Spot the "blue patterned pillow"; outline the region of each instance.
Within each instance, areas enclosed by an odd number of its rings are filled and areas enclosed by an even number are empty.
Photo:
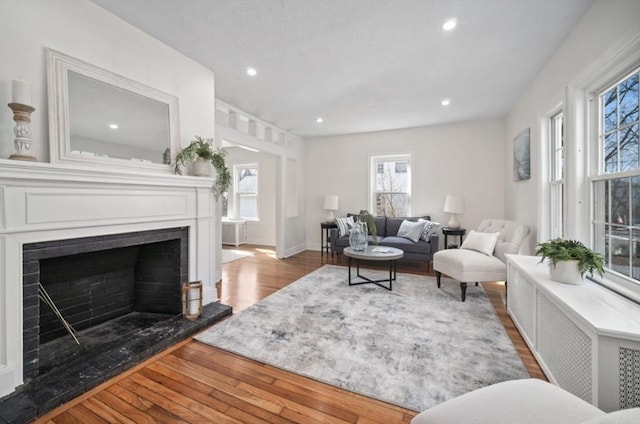
[[[338,227],[340,237],[350,234],[349,233],[354,224],[353,218],[350,216],[348,217],[340,217],[336,218],[336,223]]]
[[[429,241],[429,238],[432,232],[433,233],[440,225],[440,223],[427,220],[421,218],[417,221],[420,222],[424,222],[425,224],[424,228],[420,237],[420,239],[424,240],[425,241]]]

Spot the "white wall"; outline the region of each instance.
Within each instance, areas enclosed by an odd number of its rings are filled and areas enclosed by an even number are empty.
[[[375,155],[412,153],[413,157],[412,168],[412,215],[431,215],[432,219],[445,224],[451,217],[443,212],[444,201],[447,194],[463,195],[465,202],[465,213],[459,217],[464,228],[473,229],[485,218],[502,218],[504,209],[504,127],[502,121],[491,121],[473,122],[398,130],[308,139],[306,154],[306,220],[307,248],[320,249],[320,222],[325,220],[327,211],[323,210],[323,198],[325,194],[339,194],[339,207],[338,216],[368,208],[370,156]]]
[[[603,65],[599,62],[602,57],[612,53],[640,34],[640,0],[598,0],[592,7],[552,57],[518,101],[507,116],[505,124],[505,153],[504,172],[506,184],[505,189],[505,217],[530,225],[534,230],[533,244],[539,237],[536,230],[542,218],[541,205],[545,200],[541,193],[542,180],[546,178],[541,155],[542,123],[549,112],[564,100],[566,87],[575,84],[577,80],[583,80],[585,73],[598,72],[592,68]],[[513,183],[512,172],[513,138],[525,127],[531,127],[531,180]],[[566,224],[569,228],[569,236],[576,238],[583,238],[572,229],[576,225],[575,221],[588,219],[588,207],[586,203],[584,178],[578,179],[568,181],[569,199],[568,210],[572,212]],[[583,154],[582,148],[572,145],[569,155]]]
[[[247,243],[252,244],[271,246],[275,246],[276,224],[276,158],[273,154],[252,152],[245,149],[234,147],[224,148],[228,152],[227,161],[227,166],[233,173],[233,165],[239,165],[257,163],[259,168],[258,175],[259,192],[258,211],[259,221],[255,222],[251,221],[247,221]],[[234,207],[233,199],[230,199],[229,208],[230,213]]]
[[[32,116],[32,128],[33,152],[39,160],[47,162],[49,158],[45,47],[51,48],[173,95],[179,98],[179,120],[181,144],[186,145],[196,134],[206,137],[213,137],[215,132],[214,74],[209,70],[135,28],[91,2],[84,0],[22,0],[18,1],[0,1],[0,51],[2,55],[2,65],[0,69],[0,157],[7,158],[13,151],[13,124],[11,111],[5,106],[11,102],[11,81],[20,78],[31,82],[33,93],[33,105],[36,109]]]

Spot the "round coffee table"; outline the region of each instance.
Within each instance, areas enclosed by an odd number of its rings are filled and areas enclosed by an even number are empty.
[[[403,258],[404,252],[400,249],[391,247],[377,246],[369,246],[363,251],[356,251],[351,247],[346,247],[343,251],[344,255],[349,258],[348,263],[348,278],[349,286],[365,284],[374,284],[391,291],[392,289],[392,282],[396,280],[396,260]],[[389,278],[385,279],[373,280],[367,277],[360,275],[360,260],[375,261],[389,261]],[[356,260],[356,277],[366,281],[360,282],[352,282],[351,272],[352,258]],[[388,287],[384,285],[380,283],[388,283]]]

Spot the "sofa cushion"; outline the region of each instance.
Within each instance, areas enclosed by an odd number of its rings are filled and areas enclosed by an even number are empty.
[[[458,424],[463,423],[474,424],[530,424],[578,424],[590,419],[606,415],[601,410],[559,387],[541,380],[533,379],[523,379],[503,382],[475,390],[435,406],[414,417],[410,424]]]
[[[387,234],[385,233],[386,229],[386,217],[382,216],[376,216],[374,219],[378,238],[379,237],[383,237]]]
[[[349,234],[350,231],[354,224],[354,219],[350,216],[346,217],[340,217],[336,218],[336,223],[338,227],[339,231],[340,237],[342,237]]]
[[[425,224],[422,234],[420,238],[423,240],[428,242],[430,238],[430,236],[440,225],[440,223],[431,221],[427,219],[420,218],[417,222],[424,222]]]
[[[394,236],[389,236],[380,239],[378,244],[382,246],[393,247],[400,249],[407,253],[427,254],[431,253],[431,247],[430,243],[420,240],[414,243],[410,240],[406,238]]]
[[[386,217],[386,229],[385,236],[396,236],[401,225],[404,220],[412,221],[413,222],[417,222],[419,218],[428,219],[428,217]]]
[[[401,237],[406,238],[410,240],[415,243],[419,240],[421,236],[425,226],[424,222],[416,221],[417,222],[405,220],[403,220],[397,233],[397,237]],[[391,236],[391,234],[388,235]]]

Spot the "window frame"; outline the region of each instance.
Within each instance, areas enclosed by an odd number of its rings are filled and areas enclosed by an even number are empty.
[[[602,126],[601,113],[603,109],[602,96],[612,88],[617,86],[635,73],[640,73],[640,54],[635,52],[628,55],[622,63],[607,70],[604,76],[594,82],[586,89],[588,93],[587,116],[587,131],[588,151],[589,155],[587,176],[589,200],[588,204],[589,210],[588,231],[593,249],[604,255],[604,246],[606,239],[600,240],[596,228],[597,224],[606,225],[604,220],[598,222],[597,217],[598,196],[596,188],[596,184],[603,181],[612,181],[618,179],[640,177],[640,163],[636,169],[605,173],[604,162],[604,132]],[[609,268],[605,268],[605,278],[594,274],[593,280],[627,297],[640,301],[640,281],[634,279]],[[605,258],[605,266],[608,262],[609,258]],[[634,226],[629,226],[631,232]],[[612,249],[608,249],[610,255]]]
[[[242,164],[237,164],[233,166],[234,198],[234,213],[235,217],[246,221],[257,222],[260,220],[259,196],[260,190],[260,172],[258,163],[244,163]],[[256,184],[256,192],[246,193],[239,193],[239,172],[245,169],[255,169],[257,181]],[[254,197],[256,205],[256,217],[244,217],[240,215],[240,200],[242,197],[247,198]]]
[[[549,191],[548,195],[549,205],[549,238],[564,237],[564,227],[566,208],[565,192],[566,160],[566,144],[564,138],[564,110],[561,108],[550,114],[548,121],[549,129]],[[560,165],[560,175],[558,175],[558,165]],[[561,125],[558,129],[558,123],[559,119]],[[558,159],[558,151],[561,155]]]
[[[403,153],[401,154],[395,154],[373,155],[370,156],[370,168],[369,173],[370,177],[369,190],[369,211],[375,215],[377,210],[376,201],[376,195],[378,192],[376,189],[376,184],[379,167],[378,165],[383,162],[392,162],[405,161],[407,162],[406,173],[402,171],[402,174],[406,174],[407,186],[407,192],[389,192],[391,193],[406,194],[406,211],[405,216],[411,216],[411,205],[412,197],[411,193],[412,181],[412,153]]]

